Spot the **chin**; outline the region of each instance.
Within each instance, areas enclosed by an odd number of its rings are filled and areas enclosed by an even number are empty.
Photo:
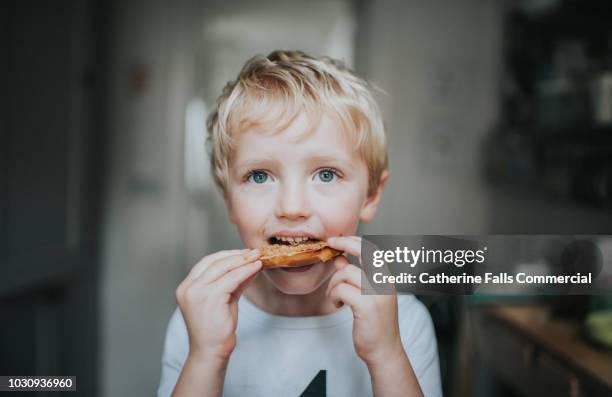
[[[276,269],[264,270],[265,277],[281,292],[288,295],[307,295],[319,289],[329,278],[332,274],[331,268],[333,268],[332,263],[319,263],[314,265],[306,271],[302,272],[287,272],[280,269]]]

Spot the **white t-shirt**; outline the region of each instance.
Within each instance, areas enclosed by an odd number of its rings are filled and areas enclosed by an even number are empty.
[[[330,315],[306,317],[288,317],[268,314],[257,307],[243,296],[239,302],[239,311],[236,346],[230,358],[225,378],[223,396],[289,396],[352,397],[372,395],[371,381],[367,367],[355,352],[352,337],[353,316],[348,305]],[[398,316],[402,342],[425,396],[442,396],[437,347],[433,325],[427,309],[413,295],[398,295]],[[188,335],[182,314],[177,307],[171,318],[167,330],[162,361],[161,381],[158,390],[158,397],[171,396],[189,351]]]

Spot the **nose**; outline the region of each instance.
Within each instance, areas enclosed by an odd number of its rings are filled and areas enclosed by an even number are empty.
[[[304,187],[299,181],[292,181],[294,182],[284,183],[279,192],[275,213],[278,218],[284,218],[290,220],[305,219],[311,216],[311,212],[310,208]]]

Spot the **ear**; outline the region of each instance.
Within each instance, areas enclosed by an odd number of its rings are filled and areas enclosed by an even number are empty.
[[[364,222],[368,222],[373,219],[377,211],[379,203],[387,181],[389,176],[389,172],[385,169],[381,174],[378,185],[375,191],[368,196],[364,202],[360,211],[360,220]]]

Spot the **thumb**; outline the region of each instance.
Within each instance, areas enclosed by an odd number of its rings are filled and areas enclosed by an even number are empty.
[[[243,282],[240,285],[232,294],[233,299],[238,300],[241,296],[243,293],[248,287],[252,281],[259,273],[255,273],[248,278]]]

